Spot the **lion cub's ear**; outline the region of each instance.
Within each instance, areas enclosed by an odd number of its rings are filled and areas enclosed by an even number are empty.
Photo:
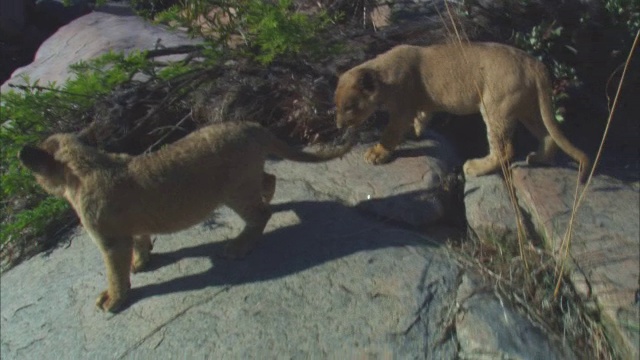
[[[63,166],[60,162],[56,161],[52,155],[46,151],[36,147],[30,146],[24,146],[20,151],[18,156],[23,165],[32,171],[40,175],[48,177],[55,176],[57,172],[61,170]]]
[[[358,76],[358,86],[361,91],[371,94],[377,91],[379,81],[378,77],[378,73],[374,70],[370,69],[360,69]]]

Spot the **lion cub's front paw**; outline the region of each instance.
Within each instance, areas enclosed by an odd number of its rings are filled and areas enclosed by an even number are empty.
[[[377,144],[366,151],[365,156],[366,162],[371,164],[376,165],[387,163],[391,160],[391,152],[383,148],[383,145]]]
[[[123,304],[126,299],[126,296],[120,295],[109,296],[108,290],[104,290],[98,297],[96,301],[96,306],[100,309],[104,311],[112,312],[116,312],[121,305]]]
[[[482,175],[483,175],[481,167],[481,164],[478,159],[472,159],[474,160],[469,160],[464,163],[463,167],[463,171],[466,177],[476,177]]]

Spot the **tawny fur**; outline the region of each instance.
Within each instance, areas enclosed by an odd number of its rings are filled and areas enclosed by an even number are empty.
[[[34,172],[37,181],[47,192],[66,199],[76,211],[83,225],[101,250],[107,270],[108,289],[101,293],[95,304],[103,310],[114,311],[123,303],[130,288],[129,273],[138,271],[148,262],[152,245],[149,235],[179,231],[202,221],[218,206],[227,205],[245,221],[246,226],[237,238],[229,242],[224,255],[240,259],[252,249],[271,215],[269,204],[275,190],[275,177],[263,171],[266,158],[269,154],[296,161],[319,162],[340,157],[350,150],[350,145],[314,154],[296,150],[279,140],[266,129],[255,123],[225,123],[205,127],[172,144],[152,153],[136,156],[106,153],[85,145],[72,134],[53,134],[37,148],[26,146],[20,153],[21,162]]]
[[[468,44],[446,44],[423,47],[400,45],[349,70],[340,76],[335,95],[338,127],[358,125],[364,121],[379,107],[388,111],[390,115],[389,123],[381,136],[380,142],[365,153],[366,162],[380,164],[390,161],[392,152],[402,140],[404,135],[412,124],[419,136],[434,112],[446,112],[458,115],[481,113],[487,126],[487,135],[490,147],[489,154],[484,158],[468,160],[462,168],[467,176],[479,176],[494,172],[513,159],[514,153],[512,140],[518,120],[541,142],[538,152],[529,154],[527,163],[553,164],[558,146],[581,165],[580,177],[583,181],[590,170],[590,159],[585,153],[578,149],[563,135],[554,118],[551,96],[552,92],[549,76],[544,64],[520,50],[504,45],[492,43],[472,43]]]

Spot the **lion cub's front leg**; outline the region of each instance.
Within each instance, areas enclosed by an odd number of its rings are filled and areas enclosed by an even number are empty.
[[[412,123],[413,119],[414,118],[403,113],[398,114],[390,113],[390,120],[381,137],[380,142],[366,151],[365,155],[365,159],[368,163],[376,165],[387,163],[391,160],[393,150],[401,143],[407,130]]]
[[[102,292],[98,297],[96,301],[96,306],[104,311],[115,312],[123,304],[127,297],[128,292],[130,288],[130,270],[132,262],[133,246],[134,241],[132,237],[104,237],[96,240],[101,249],[106,268],[108,285],[108,289]]]

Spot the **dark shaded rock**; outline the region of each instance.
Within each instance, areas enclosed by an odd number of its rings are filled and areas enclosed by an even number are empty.
[[[26,14],[27,0],[0,0],[0,41],[8,41],[17,38],[24,29],[26,21]]]
[[[77,18],[90,12],[92,9],[89,5],[88,1],[82,0],[78,0],[70,1],[70,4],[66,5],[60,0],[37,0],[33,9],[30,15],[30,19],[33,24],[37,26],[39,30],[49,34],[53,33],[59,28]]]
[[[276,167],[285,179],[306,178],[310,186],[320,193],[327,194],[374,216],[419,228],[437,223],[457,210],[452,203],[461,190],[450,178],[453,167],[459,163],[451,148],[445,140],[432,133],[433,137],[418,141],[407,141],[397,150],[395,159],[388,164],[376,166],[365,163],[364,153],[371,144],[357,146],[341,159],[321,166],[310,168],[284,161],[277,163]]]

